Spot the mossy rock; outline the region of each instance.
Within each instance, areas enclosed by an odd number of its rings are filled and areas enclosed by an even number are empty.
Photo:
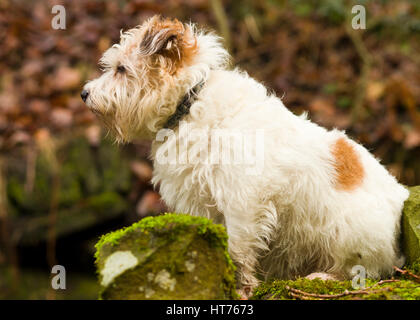
[[[420,259],[420,186],[410,187],[410,196],[406,201],[404,205],[402,221],[402,231],[403,239],[402,237],[403,248],[405,255],[407,259],[407,263],[414,263],[418,259]]]
[[[311,280],[304,278],[300,278],[296,280],[275,280],[262,284],[255,289],[252,299],[257,300],[294,300],[298,299],[307,300],[420,300],[420,284],[410,279],[403,278],[392,280],[393,282],[386,282],[382,283],[369,279],[366,280],[366,289],[353,289],[351,281],[322,280],[318,279]],[[307,295],[301,293],[307,293]]]
[[[57,218],[56,231],[57,237],[83,230],[121,216],[128,211],[131,204],[127,197],[133,181],[129,163],[131,158],[124,149],[112,144],[111,140],[103,139],[99,145],[91,146],[84,134],[75,134],[69,137],[65,136],[58,138],[55,147],[52,151],[55,166],[52,165],[51,158],[42,148],[33,149],[25,148],[18,148],[8,155],[5,167],[5,175],[7,190],[7,199],[8,211],[14,225],[23,231],[19,241],[24,244],[33,244],[45,240],[50,223],[48,215],[51,211],[52,199],[57,199]],[[53,182],[59,180],[57,189]],[[28,167],[28,163],[33,163],[33,167]],[[32,154],[34,158],[27,158]],[[53,176],[56,171],[57,177]]]
[[[128,204],[126,200],[118,194],[114,192],[105,192],[98,195],[88,197],[76,205],[70,208],[61,208],[57,217],[56,226],[56,235],[63,236],[89,228],[101,223],[101,222],[108,221],[117,217],[128,211]],[[30,244],[35,244],[41,241],[45,241],[48,234],[49,222],[49,215],[39,215],[32,217],[27,217],[20,219],[16,222],[20,229],[26,231],[21,235],[20,243],[25,245]]]
[[[58,196],[59,208],[67,208],[77,205],[87,197],[112,192],[127,194],[130,190],[132,182],[128,156],[119,148],[106,139],[102,139],[99,147],[91,147],[84,136],[76,136],[61,145],[55,155],[58,160],[60,188]],[[53,189],[53,173],[51,169],[51,164],[42,153],[38,152],[36,157],[33,188],[29,190],[24,190],[27,179],[27,172],[26,161],[22,161],[22,157],[26,157],[25,152],[21,150],[15,154],[11,154],[7,163],[7,194],[9,203],[22,214],[41,215],[49,211]]]
[[[273,279],[269,281],[261,283],[258,287],[254,289],[252,299],[257,300],[294,300],[298,299],[307,300],[407,300],[420,300],[420,283],[417,277],[420,276],[420,259],[412,263],[406,265],[403,269],[405,273],[398,272],[392,279],[386,279],[381,282],[378,280],[366,279],[365,285],[365,289],[353,288],[351,280],[343,281],[299,278],[294,280],[277,280]],[[302,292],[309,294],[307,295],[303,294]]]
[[[0,265],[0,300],[42,300],[51,295],[51,273],[49,269],[19,268],[19,282],[17,287],[14,282],[13,272],[11,268]],[[73,270],[68,276],[71,280],[66,281],[66,290],[54,290],[54,299],[59,300],[93,300],[97,298],[97,294],[99,287],[94,275],[83,273],[79,273]]]
[[[209,219],[180,214],[168,214],[155,217],[147,217],[129,227],[104,235],[96,245],[96,264],[100,282],[103,289],[99,297],[103,299],[157,299],[161,300],[170,299],[230,299],[237,298],[235,276],[235,268],[227,252],[227,235],[223,226],[214,224]]]
[[[52,179],[51,165],[43,155],[37,156],[34,171],[35,169],[34,183],[31,191],[25,190],[26,176],[27,167],[25,161],[19,160],[12,154],[7,162],[7,189],[8,201],[21,213],[28,213],[32,214],[38,212],[45,212],[49,210],[52,193]],[[74,180],[74,176],[71,172],[67,177],[60,177],[65,182],[63,187],[67,187],[66,184],[73,185]],[[80,198],[80,193],[78,189],[74,193],[73,189],[66,194],[67,199],[71,194],[75,194],[78,199]],[[24,157],[24,153],[18,155]],[[67,169],[66,171],[62,173],[68,173]]]

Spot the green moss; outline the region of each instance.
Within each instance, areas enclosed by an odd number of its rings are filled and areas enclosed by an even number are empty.
[[[409,263],[404,266],[403,270],[406,270],[415,275],[420,276],[420,259],[417,260],[412,263]],[[412,276],[408,274],[403,274],[399,273],[397,274],[398,278],[408,280],[414,280]],[[418,285],[420,286],[420,282]]]
[[[105,191],[118,191],[122,193],[126,193],[130,190],[131,180],[131,174],[128,159],[125,155],[123,147],[118,147],[108,139],[103,139],[97,153],[97,162],[96,164],[100,170],[102,179],[101,182],[101,188]]]
[[[105,192],[88,198],[87,197],[86,204],[86,208],[95,212],[100,213],[107,211],[107,213],[114,212],[122,212],[127,209],[127,204],[125,200],[117,193],[113,192]]]
[[[329,295],[341,294],[347,291],[356,291],[352,287],[351,281],[337,281],[329,280],[325,281],[318,279],[311,280],[304,278],[300,278],[295,280],[273,280],[263,283],[255,289],[252,299],[261,300],[271,299],[278,300],[284,300],[297,299],[291,293],[287,286],[291,288],[300,290],[309,293]],[[378,280],[366,279],[366,293],[361,293],[342,296],[330,299],[349,300],[349,299],[378,300],[420,300],[420,284],[413,276],[397,273],[392,280],[398,280],[395,282],[386,282],[378,285]],[[414,263],[406,266],[403,270],[408,270],[414,274],[420,275],[420,259]],[[317,299],[315,296],[309,299]]]
[[[19,285],[14,287],[14,283],[11,269],[0,265],[0,300],[43,300],[51,294],[51,279],[52,275],[48,269],[43,270],[21,268],[19,271]],[[65,290],[54,290],[55,299],[60,300],[93,300],[97,298],[97,293],[100,288],[94,276],[90,275],[82,274],[73,271],[67,275],[68,277],[67,285]]]
[[[409,198],[405,201],[404,205],[402,221],[402,230],[403,238],[402,240],[404,252],[406,256],[408,263],[412,263],[420,258],[420,186],[419,186],[409,188],[410,192]]]
[[[102,192],[103,189],[101,185],[102,183],[98,166],[97,164],[95,150],[91,148],[85,137],[77,137],[71,141],[65,150],[61,150],[61,158],[65,164],[63,167],[68,166],[69,170],[73,172],[73,176],[78,180],[82,192],[86,194],[96,194]]]
[[[25,197],[26,197],[24,189],[22,184],[18,181],[17,177],[13,176],[9,177],[7,187],[7,194],[10,202],[15,205],[17,206],[21,206],[25,201]]]
[[[297,298],[291,295],[291,291],[287,287],[303,291],[307,293],[327,295],[334,295],[341,294],[347,291],[356,291],[352,287],[351,281],[337,281],[329,280],[325,281],[318,279],[311,280],[303,278],[295,280],[276,280],[264,283],[255,289],[252,299],[261,300],[293,300]],[[366,279],[366,293],[351,294],[329,299],[348,300],[362,299],[365,300],[420,300],[420,285],[414,281],[402,279],[396,282],[391,282],[385,283],[368,288],[378,283],[377,281]],[[319,297],[306,297],[309,299],[319,299]]]
[[[405,268],[406,269],[415,274],[420,276],[420,258],[418,259],[412,263],[407,265]]]
[[[108,192],[93,196],[88,197],[83,201],[76,205],[68,208],[61,208],[56,222],[56,233],[58,237],[75,232],[86,229],[104,221],[116,218],[128,210],[128,206],[126,200],[117,193]],[[22,228],[26,231],[19,240],[23,244],[30,244],[45,240],[48,233],[49,221],[48,215],[42,215],[44,216],[27,217],[23,223]],[[35,224],[36,228],[32,228]]]
[[[378,288],[387,290],[381,290],[373,291],[373,290],[377,288],[372,289],[372,294],[362,295],[361,298],[367,300],[420,300],[420,284],[410,280],[402,280],[393,283],[389,283],[378,286]],[[374,282],[370,282],[371,284],[376,283]]]
[[[85,136],[76,136],[62,144],[55,153],[58,163],[60,188],[59,193],[59,205],[60,209],[79,205],[87,197],[113,192],[124,195],[130,190],[131,182],[131,174],[128,162],[128,158],[121,149],[105,140],[96,148],[90,146]],[[25,150],[19,150],[8,157],[7,168],[7,193],[10,204],[23,213],[28,213],[32,215],[41,215],[49,211],[52,192],[53,173],[50,161],[45,154],[38,152],[35,161],[33,187],[26,191],[28,164],[20,160],[28,156]]]
[[[145,292],[139,290],[138,288],[147,288],[153,291],[153,299],[204,299],[209,298],[216,299],[237,298],[235,276],[235,268],[227,252],[227,235],[223,226],[213,224],[209,219],[179,214],[168,213],[157,217],[148,217],[126,228],[102,236],[96,245],[95,259],[98,270],[102,270],[107,258],[116,251],[129,251],[138,259],[138,264],[133,268],[116,277],[101,293],[101,297],[105,299],[147,299]],[[155,275],[165,269],[176,281],[176,290],[172,292],[165,291],[155,283],[149,280],[147,275]],[[193,270],[188,270],[187,261],[194,265]]]
[[[214,224],[209,220],[205,218],[173,213],[166,213],[156,217],[147,217],[132,225],[106,234],[101,237],[95,246],[96,250],[95,256],[96,260],[102,247],[105,244],[117,245],[124,236],[138,229],[142,232],[153,232],[162,233],[170,231],[173,232],[179,232],[190,226],[196,226],[199,234],[203,235],[210,240],[210,244],[214,246],[227,247],[227,237],[225,229],[222,225],[218,225]]]
[[[286,286],[307,292],[322,294],[337,294],[347,290],[352,290],[351,281],[338,281],[328,280],[324,281],[319,279],[310,280],[304,278],[300,278],[296,280],[275,280],[263,283],[255,289],[252,299],[261,300],[288,300],[294,298],[289,293],[289,291]]]
[[[26,176],[25,167],[21,167],[20,164],[9,162],[8,164],[7,187],[7,191],[10,204],[16,207],[20,211],[26,213],[45,212],[49,210],[51,195],[51,191],[52,177],[49,163],[44,156],[39,156],[36,161],[35,168],[36,173],[33,186],[32,191],[25,190]]]
[[[69,163],[65,163],[60,169],[60,187],[59,202],[61,206],[65,206],[67,207],[73,205],[82,199],[83,195],[79,181],[76,172],[74,168],[74,164]]]

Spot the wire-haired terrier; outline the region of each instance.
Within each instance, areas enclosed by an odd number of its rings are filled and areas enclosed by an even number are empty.
[[[105,52],[100,62],[103,67],[103,75],[85,85],[82,95],[83,100],[120,142],[127,142],[137,138],[147,138],[153,140],[151,156],[154,162],[153,184],[159,184],[161,196],[168,206],[177,212],[207,217],[226,226],[228,234],[228,246],[231,256],[238,268],[239,286],[246,292],[258,284],[260,276],[288,279],[316,272],[323,272],[342,279],[352,277],[352,269],[356,264],[365,267],[367,277],[377,278],[392,275],[394,266],[401,266],[405,260],[399,250],[400,221],[403,204],[409,193],[364,147],[347,137],[344,132],[336,130],[329,131],[308,120],[305,115],[296,116],[285,107],[280,99],[269,93],[265,87],[242,71],[229,68],[229,55],[221,44],[221,39],[213,33],[203,31],[192,24],[184,24],[176,20],[153,17],[139,26],[121,34],[121,41]],[[260,160],[257,172],[250,172],[251,161],[238,157],[239,161],[225,161],[228,157],[242,152],[251,158]],[[249,143],[250,138],[258,132],[263,133],[262,138],[255,143]],[[241,137],[232,144],[231,137]],[[217,143],[220,136],[226,143]],[[223,160],[214,159],[221,153]]]

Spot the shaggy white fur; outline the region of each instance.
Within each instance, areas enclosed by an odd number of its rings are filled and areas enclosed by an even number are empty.
[[[228,245],[230,254],[238,267],[239,281],[242,286],[254,286],[258,284],[256,274],[260,273],[268,277],[289,278],[306,275],[312,272],[327,272],[342,278],[350,278],[353,265],[362,265],[366,270],[367,276],[375,278],[391,275],[393,265],[401,266],[404,260],[399,251],[400,218],[403,204],[409,192],[362,146],[349,139],[344,132],[336,130],[329,131],[307,120],[306,116],[296,116],[285,107],[280,99],[269,93],[265,87],[238,69],[230,70],[227,66],[229,57],[216,35],[198,30],[194,25],[154,17],[140,26],[122,34],[120,43],[106,51],[101,61],[105,69],[101,77],[86,84],[84,89],[89,93],[86,103],[104,122],[120,142],[140,138],[153,138],[152,157],[154,164],[153,184],[160,186],[160,194],[167,205],[177,212],[208,217],[225,225],[229,236]],[[198,129],[210,133],[217,129],[233,130],[241,133],[263,131],[263,149],[251,143],[248,151],[255,154],[264,150],[258,174],[248,174],[249,163],[215,163],[209,160],[209,153],[200,154],[201,161],[180,161],[162,162],[157,155],[177,150],[183,160],[193,158],[190,150],[200,149],[203,139],[186,140],[179,133],[179,126],[174,129],[174,138],[156,139],[162,126],[175,111],[178,103],[189,90],[202,80],[206,82],[192,105],[189,114],[182,119],[191,130]]]

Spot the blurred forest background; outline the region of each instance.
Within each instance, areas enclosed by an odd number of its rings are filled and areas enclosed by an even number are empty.
[[[140,24],[147,18],[155,14],[196,22],[219,32],[233,56],[233,62],[281,96],[286,106],[297,114],[308,110],[311,120],[329,128],[336,127],[343,130],[374,152],[398,179],[408,185],[420,184],[420,4],[417,0],[389,1],[369,1],[321,0],[317,1],[245,0],[190,0],[46,1],[0,0],[0,295],[0,299],[96,299],[98,291],[93,263],[94,244],[101,234],[131,223],[145,216],[166,211],[157,194],[150,185],[151,166],[147,158],[149,143],[142,141],[123,146],[116,145],[105,135],[95,118],[81,101],[80,92],[85,81],[99,76],[98,61],[103,51],[119,40],[119,32]],[[67,273],[66,290],[53,291],[50,285],[51,267],[56,264],[64,265]],[[367,30],[352,30],[351,25],[353,4],[364,4],[367,14]],[[66,13],[66,30],[53,30],[51,8],[57,4],[65,5]]]

